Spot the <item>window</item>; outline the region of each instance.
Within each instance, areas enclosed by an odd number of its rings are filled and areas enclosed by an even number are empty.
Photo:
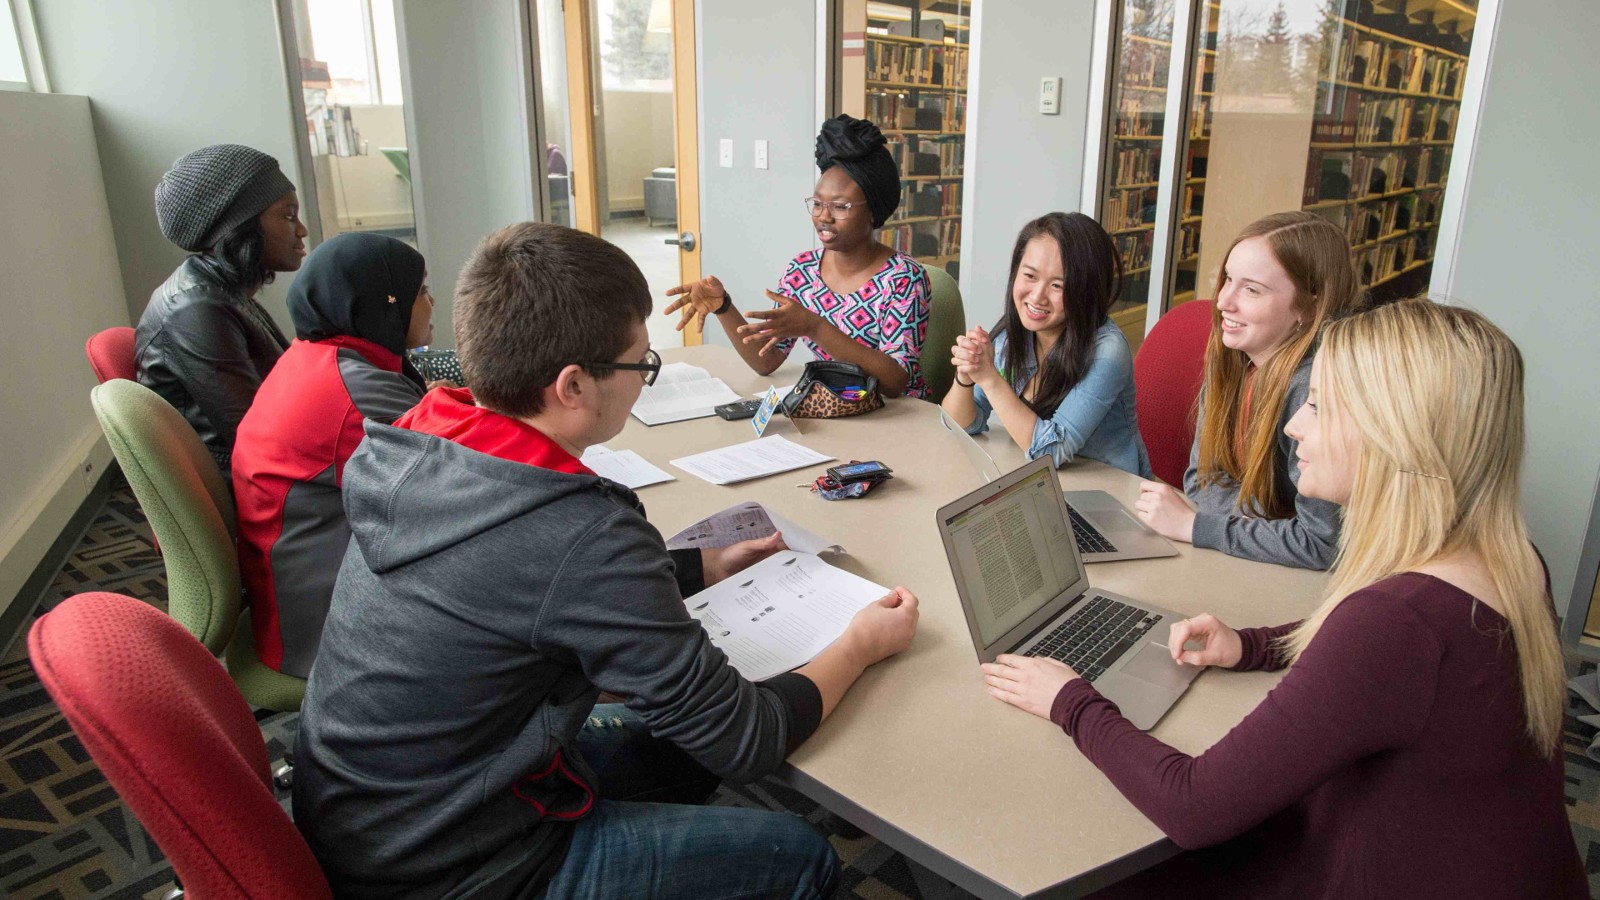
[[[380,105],[400,105],[403,101],[399,72],[398,51],[393,0],[304,0],[316,61],[326,65],[330,85],[327,98],[329,104],[339,106]]]
[[[28,0],[13,0],[0,9],[0,89],[26,91],[34,89],[35,85],[30,82],[28,53],[24,43],[25,37],[32,37],[32,18]]]

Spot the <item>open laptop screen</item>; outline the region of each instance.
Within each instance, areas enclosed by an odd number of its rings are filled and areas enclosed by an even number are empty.
[[[944,523],[954,566],[982,643],[989,646],[1064,592],[1080,577],[1071,529],[1062,511],[1058,485],[1050,466],[1029,466],[1034,471],[971,506],[946,517]]]

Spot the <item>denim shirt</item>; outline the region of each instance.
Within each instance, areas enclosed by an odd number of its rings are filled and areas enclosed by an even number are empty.
[[[1137,425],[1131,349],[1120,329],[1108,319],[1096,331],[1091,363],[1083,379],[1069,392],[1049,418],[1038,417],[1027,453],[1029,461],[1049,454],[1059,467],[1079,456],[1095,459],[1145,478],[1153,477],[1148,455]],[[993,407],[980,386],[973,389],[977,414],[966,430],[971,434],[986,432]],[[1002,332],[994,336],[996,366],[1004,371],[1006,356],[1006,335]],[[1033,377],[1038,367],[1030,345],[1022,369],[1023,384]]]

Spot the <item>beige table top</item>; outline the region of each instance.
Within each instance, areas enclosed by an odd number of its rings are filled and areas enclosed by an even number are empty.
[[[750,422],[709,418],[646,428],[634,418],[607,446],[632,449],[679,479],[639,490],[651,520],[666,535],[739,501],[759,500],[808,529],[842,544],[850,555],[831,562],[886,586],[905,585],[922,601],[919,631],[909,651],[871,668],[814,736],[791,755],[786,779],[826,806],[963,887],[984,896],[1076,895],[1117,880],[1176,851],[1156,827],[1124,799],[1057,727],[988,697],[935,523],[937,508],[984,483],[930,403],[900,399],[865,417],[795,423],[777,416],[768,430],[840,459],[878,459],[894,469],[895,478],[861,501],[825,502],[799,487],[823,473],[824,465],[729,486],[714,486],[669,465],[673,458],[755,438]],[[1322,574],[1250,562],[1180,544],[1177,558],[1094,564],[1088,574],[1093,585],[1190,615],[1210,611],[1234,626],[1273,625],[1307,615],[1325,581]],[[1242,719],[1279,679],[1272,673],[1205,672],[1151,733],[1187,753],[1202,752]],[[797,380],[800,366],[787,365],[767,378],[754,375],[728,347],[666,349],[664,359],[702,365],[744,395]],[[1138,478],[1091,460],[1058,470],[1064,489],[1104,489],[1129,505],[1138,495]],[[979,437],[1004,472],[1022,464],[1025,456],[1002,434]]]

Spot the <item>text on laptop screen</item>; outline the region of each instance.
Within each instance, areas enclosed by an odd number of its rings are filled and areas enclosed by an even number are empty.
[[[947,528],[983,644],[990,645],[1076,582],[1079,573],[1073,564],[1072,531],[1058,507],[1057,484],[1052,471],[1044,469],[948,520]]]

